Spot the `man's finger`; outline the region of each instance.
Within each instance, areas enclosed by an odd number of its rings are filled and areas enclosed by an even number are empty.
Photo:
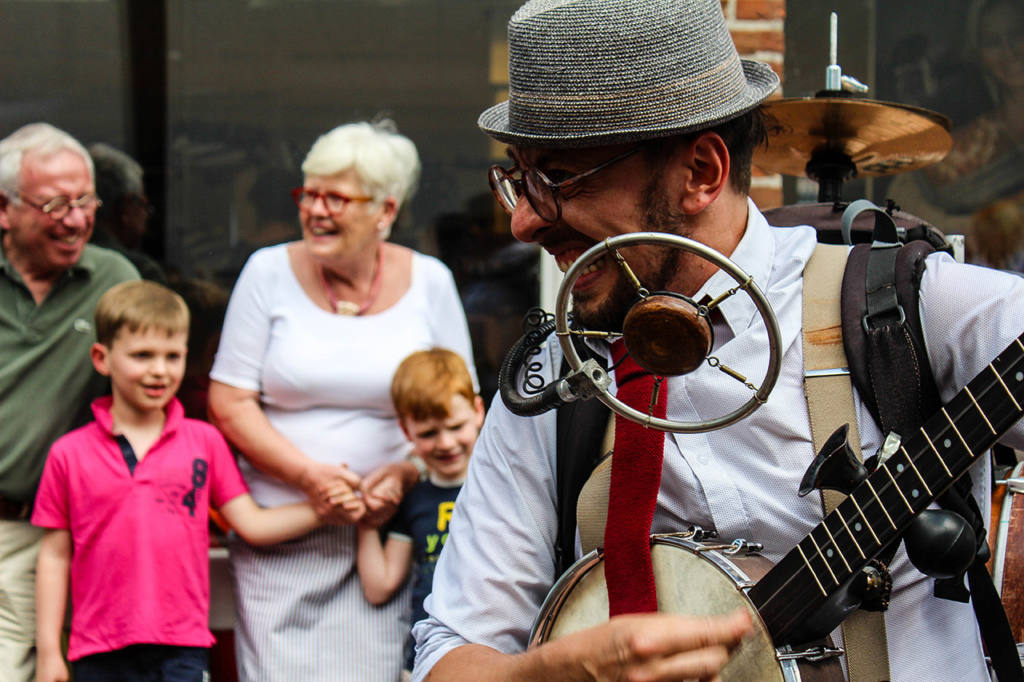
[[[684,652],[662,658],[653,658],[636,665],[631,671],[631,679],[658,681],[663,680],[712,680],[716,678],[720,670],[729,661],[729,650],[724,645],[717,645]]]
[[[725,615],[704,617],[681,616],[672,614],[657,614],[646,617],[666,622],[652,623],[652,627],[644,627],[632,634],[631,649],[640,657],[665,656],[680,652],[721,645],[729,649],[738,644],[744,636],[752,630],[751,617],[744,611],[738,610]]]

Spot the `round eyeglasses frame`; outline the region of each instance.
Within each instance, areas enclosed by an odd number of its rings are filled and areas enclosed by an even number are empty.
[[[489,184],[497,200],[507,213],[511,215],[514,211],[519,199],[524,193],[531,207],[540,218],[549,222],[557,222],[561,216],[561,192],[564,188],[577,183],[618,162],[627,158],[643,148],[643,145],[638,145],[586,171],[557,182],[550,180],[541,170],[534,168],[522,169],[517,166],[507,169],[497,165],[492,166],[488,172]],[[518,171],[520,177],[514,177]]]
[[[61,195],[52,198],[40,204],[19,193],[18,196],[20,201],[43,213],[53,220],[59,221],[64,219],[73,208],[79,208],[84,212],[92,215],[103,203],[95,193],[88,193],[74,199]]]

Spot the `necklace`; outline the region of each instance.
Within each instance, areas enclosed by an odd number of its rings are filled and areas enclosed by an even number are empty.
[[[335,314],[347,316],[360,316],[370,309],[379,294],[382,280],[382,249],[378,247],[376,259],[376,267],[374,277],[366,299],[361,306],[353,302],[345,300],[338,300],[327,281],[324,268],[318,264],[317,269],[321,283],[332,310]]]

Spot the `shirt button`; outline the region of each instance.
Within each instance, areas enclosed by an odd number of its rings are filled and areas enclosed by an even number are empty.
[[[701,452],[698,456],[698,462],[702,465],[708,464],[709,460],[709,456],[707,452]]]

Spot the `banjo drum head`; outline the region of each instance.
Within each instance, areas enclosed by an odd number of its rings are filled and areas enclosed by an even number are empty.
[[[754,625],[754,635],[743,640],[721,672],[723,682],[746,680],[782,681],[784,677],[774,646],[759,616],[743,590],[771,568],[771,562],[758,555],[725,555],[679,536],[652,536],[652,554],[659,611],[696,616],[722,615],[741,608],[747,611]],[[598,550],[580,559],[554,587],[546,599],[531,638],[531,646],[607,622],[609,610],[603,560]]]

